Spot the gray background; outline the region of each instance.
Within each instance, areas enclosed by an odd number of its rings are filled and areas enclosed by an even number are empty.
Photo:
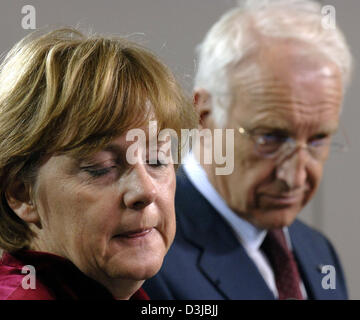
[[[47,0],[0,0],[0,53],[6,52],[16,42],[32,30],[23,30],[21,21],[24,16],[21,12],[23,5],[33,5],[36,10],[36,27],[51,26],[79,26],[84,30],[91,29],[100,33],[124,35],[131,35],[131,39],[139,42],[153,50],[167,63],[187,90],[191,90],[195,64],[194,49],[209,28],[223,12],[233,6],[237,2],[230,0],[103,0],[75,0],[69,1]],[[351,147],[349,152],[343,155],[332,157],[327,164],[323,181],[316,197],[299,216],[302,219],[323,232],[331,239],[339,254],[345,270],[351,299],[360,299],[360,237],[358,231],[360,224],[360,211],[358,206],[360,175],[359,165],[360,155],[360,143],[358,121],[360,114],[359,102],[360,98],[360,76],[357,63],[360,51],[359,26],[360,0],[323,0],[323,4],[335,5],[337,21],[344,31],[352,48],[355,59],[355,72],[351,87],[346,96],[344,112],[342,116],[342,125],[350,140]]]

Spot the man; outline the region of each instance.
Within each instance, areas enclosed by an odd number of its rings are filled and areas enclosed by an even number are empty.
[[[225,14],[210,30],[200,47],[199,66],[195,81],[194,101],[200,115],[201,127],[206,129],[225,128],[234,130],[234,169],[231,175],[216,175],[216,163],[208,164],[191,153],[178,175],[176,199],[177,225],[176,239],[159,274],[145,284],[145,291],[154,299],[347,299],[347,293],[342,268],[333,247],[324,236],[296,219],[297,215],[313,196],[321,180],[323,167],[331,148],[332,138],[339,126],[339,116],[344,90],[349,80],[351,65],[351,55],[340,30],[323,27],[320,5],[310,0],[296,1],[252,1]],[[203,150],[207,151],[207,145],[202,143]],[[325,281],[326,272],[332,272]]]

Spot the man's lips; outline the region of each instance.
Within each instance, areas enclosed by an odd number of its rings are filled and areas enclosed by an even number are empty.
[[[277,195],[269,194],[264,194],[262,195],[263,199],[272,203],[282,205],[293,205],[297,204],[302,201],[304,194],[302,193],[299,193],[295,194],[286,194],[288,195],[281,194]]]

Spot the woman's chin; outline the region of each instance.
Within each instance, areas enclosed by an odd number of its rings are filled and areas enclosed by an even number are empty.
[[[160,266],[153,266],[155,265],[144,268],[141,270],[134,270],[134,271],[129,273],[128,278],[134,280],[140,281],[141,280],[146,280],[154,276],[159,272],[161,265]]]
[[[145,280],[154,276],[160,269],[162,265],[165,253],[161,254],[163,250],[159,250],[156,252],[148,252],[145,254],[141,254],[130,256],[125,257],[118,255],[114,257],[109,261],[105,267],[106,272],[110,278],[116,278],[138,280]]]

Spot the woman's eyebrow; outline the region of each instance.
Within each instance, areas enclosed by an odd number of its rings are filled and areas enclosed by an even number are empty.
[[[105,152],[109,152],[114,154],[115,155],[120,155],[124,153],[131,144],[132,143],[115,143],[117,144],[112,143],[105,147],[102,151]]]
[[[109,152],[113,154],[117,159],[125,157],[126,154],[128,149],[131,145],[135,143],[139,143],[137,140],[135,141],[124,141],[113,143],[111,143],[99,152]],[[146,140],[146,145],[143,146],[148,152],[153,150],[157,150],[167,143],[168,143],[168,140],[164,141],[163,141],[156,139]]]

